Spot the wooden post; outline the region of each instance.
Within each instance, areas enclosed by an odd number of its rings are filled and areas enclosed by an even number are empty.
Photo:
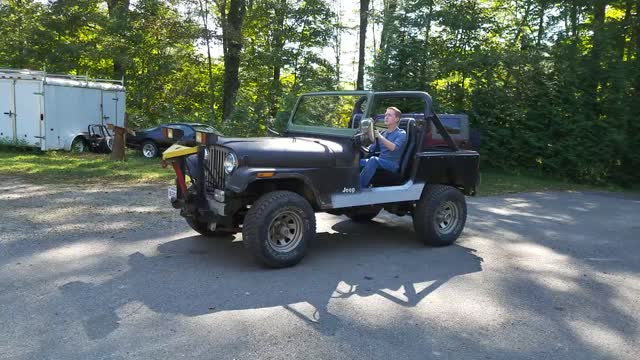
[[[125,159],[125,140],[124,138],[126,131],[125,127],[113,126],[114,136],[113,147],[110,158],[111,160],[115,160],[124,161]]]

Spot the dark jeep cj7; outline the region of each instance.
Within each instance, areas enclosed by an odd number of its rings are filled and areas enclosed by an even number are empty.
[[[283,133],[273,137],[253,138],[229,138],[203,133],[195,135],[199,145],[193,148],[175,145],[163,153],[163,163],[171,162],[177,176],[176,186],[169,189],[169,198],[190,226],[202,235],[215,237],[242,232],[245,246],[261,264],[271,267],[284,267],[296,264],[303,258],[316,230],[315,212],[343,214],[355,221],[369,221],[383,209],[398,216],[412,215],[416,236],[427,245],[438,246],[450,245],[458,238],[464,228],[467,212],[465,195],[475,195],[479,177],[479,153],[459,149],[433,111],[431,97],[425,92],[379,92],[352,91],[304,94],[299,98]],[[407,132],[407,140],[401,150],[399,171],[393,172],[378,169],[369,188],[361,189],[359,183],[360,159],[371,155],[366,146],[376,141],[374,134],[375,120],[391,105],[412,116],[400,118],[399,127]],[[434,127],[447,145],[428,149],[422,140]],[[179,132],[166,130],[165,136],[180,137]],[[189,161],[197,159],[197,166],[188,166]]]

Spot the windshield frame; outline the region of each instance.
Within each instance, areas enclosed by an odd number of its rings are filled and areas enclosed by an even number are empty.
[[[337,128],[324,126],[295,124],[293,121],[300,104],[304,98],[315,96],[367,96],[367,102],[362,114],[368,114],[371,106],[371,101],[374,93],[370,91],[328,91],[326,92],[314,92],[302,94],[297,100],[293,110],[290,115],[287,127],[287,131],[293,131],[297,133],[322,134],[344,137],[350,137],[354,135],[358,129],[354,128]]]
[[[312,92],[303,94],[298,98],[293,110],[290,115],[286,130],[297,133],[320,134],[343,137],[351,137],[359,130],[355,128],[336,128],[319,126],[294,124],[293,120],[301,102],[304,97],[336,95],[341,96],[356,96],[358,95],[367,97],[367,103],[363,113],[365,118],[371,118],[374,107],[374,103],[377,97],[388,98],[400,97],[418,98],[424,100],[424,108],[425,120],[429,122],[431,117],[435,116],[432,105],[432,98],[428,93],[420,91],[382,91],[378,92],[370,91],[328,91],[324,92]],[[440,121],[437,119],[437,126],[441,126]]]

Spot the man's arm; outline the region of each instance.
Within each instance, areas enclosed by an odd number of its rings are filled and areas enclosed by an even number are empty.
[[[376,130],[376,135],[379,141],[387,148],[391,151],[393,152],[397,149],[401,148],[406,138],[406,136],[404,133],[400,136],[393,142],[385,138]]]

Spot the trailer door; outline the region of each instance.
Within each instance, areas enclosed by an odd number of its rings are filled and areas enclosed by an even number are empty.
[[[25,141],[27,145],[40,147],[42,139],[41,128],[41,82],[36,80],[18,80],[15,84],[16,131],[17,141]]]
[[[125,101],[124,99],[120,99],[119,93],[115,91],[110,91],[102,90],[102,122],[105,126],[107,124],[112,124],[118,126],[123,126],[123,118],[118,110],[119,106],[121,109],[122,105],[118,103]]]
[[[100,120],[101,90],[91,88],[67,86],[63,86],[48,84],[45,87],[45,116],[47,136],[47,149],[51,150],[56,149],[69,149],[73,140],[82,133],[88,131],[88,126],[94,124],[100,124]]]
[[[14,124],[15,114],[13,86],[14,80],[10,79],[0,79],[0,140],[7,141],[14,141]]]

